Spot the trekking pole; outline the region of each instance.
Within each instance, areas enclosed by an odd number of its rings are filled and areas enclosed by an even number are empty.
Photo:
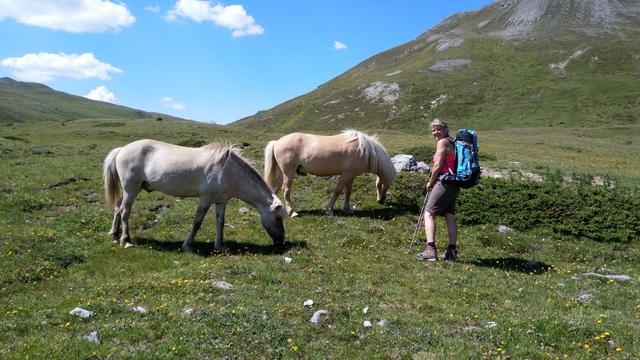
[[[420,212],[418,218],[418,222],[415,229],[412,237],[412,241],[408,250],[408,254],[412,254],[413,248],[415,247],[417,238],[416,236],[421,227],[422,222],[423,218],[423,213],[426,206],[431,189],[427,189],[427,190]]]

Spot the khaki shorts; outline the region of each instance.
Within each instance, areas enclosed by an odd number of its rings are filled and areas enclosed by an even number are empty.
[[[460,186],[449,184],[444,184],[440,181],[431,189],[425,211],[426,211],[434,215],[442,215],[447,213],[451,214],[455,214],[455,205],[456,199],[460,191]]]

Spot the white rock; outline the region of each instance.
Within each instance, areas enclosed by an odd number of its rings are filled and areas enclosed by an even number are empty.
[[[577,300],[581,302],[589,302],[590,298],[591,300],[591,296],[590,294],[585,292],[581,292],[578,297]]]
[[[95,313],[91,311],[77,307],[72,310],[71,310],[69,314],[72,315],[76,315],[82,318],[90,318],[96,315],[95,314]]]
[[[497,230],[500,234],[504,234],[509,233],[515,231],[511,228],[503,225],[499,225],[497,228]]]
[[[432,65],[428,69],[432,71],[452,71],[457,68],[469,65],[473,62],[467,59],[451,59],[449,60],[441,60]]]
[[[136,306],[131,309],[132,311],[138,313],[145,314],[149,311],[147,309],[141,306]]]
[[[241,207],[239,210],[240,213],[245,214],[249,213],[250,211],[249,209],[245,207]]]
[[[368,305],[367,307],[363,308],[362,312],[364,313],[362,314],[367,314],[369,310],[369,309]]]
[[[291,263],[293,259],[290,257],[286,257],[285,255],[284,259],[285,263]]]
[[[417,162],[413,156],[408,154],[398,154],[391,158],[391,160],[396,171],[397,172],[403,171],[422,172],[426,172],[430,169],[427,164],[423,162]]]
[[[459,38],[455,38],[451,39],[443,39],[439,41],[436,47],[436,53],[444,51],[450,48],[453,48],[461,46],[464,42],[464,40]]]
[[[613,280],[626,281],[631,280],[631,277],[627,275],[619,275],[605,274],[601,274],[593,272],[586,272],[588,273],[584,273],[579,276],[572,276],[572,280],[573,278],[575,280],[580,278],[581,277],[596,277],[609,279]]]
[[[189,307],[186,307],[182,310],[182,314],[185,315],[189,315],[193,312],[193,308]]]
[[[329,312],[326,310],[317,310],[312,316],[310,320],[311,323],[313,324],[317,324],[319,321],[321,316],[328,316]]]
[[[377,326],[383,327],[387,325],[387,320],[383,319],[377,322]]]
[[[230,284],[224,281],[216,281],[213,285],[218,288],[225,290],[229,290],[233,288],[233,285]]]
[[[367,328],[372,327],[372,323],[368,320],[365,320],[363,323],[363,327]]]
[[[303,303],[304,308],[305,307],[312,307],[314,303],[313,300],[309,299],[307,300]]]
[[[79,336],[79,338],[85,340],[97,343],[100,343],[100,337],[97,331],[95,331]]]
[[[398,83],[390,83],[378,81],[372,83],[361,91],[368,100],[372,102],[381,101],[387,104],[393,104],[400,96],[400,87]]]
[[[497,323],[494,321],[489,321],[484,324],[485,329],[486,328],[493,328],[497,326]]]

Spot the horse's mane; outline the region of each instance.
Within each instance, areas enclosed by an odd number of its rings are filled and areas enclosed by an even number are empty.
[[[358,150],[367,161],[370,171],[378,175],[385,184],[391,185],[395,180],[396,176],[396,172],[392,162],[387,153],[384,147],[379,141],[376,135],[369,135],[363,132],[351,129],[346,129],[341,133],[347,142],[351,142],[358,141]]]
[[[252,165],[250,161],[242,156],[240,149],[239,149],[233,145],[227,145],[216,143],[212,143],[202,146],[201,149],[210,152],[212,162],[218,163],[222,162],[224,167],[229,159],[235,159],[237,164],[246,171],[251,181],[257,184],[263,185],[268,188],[268,187],[264,179]]]

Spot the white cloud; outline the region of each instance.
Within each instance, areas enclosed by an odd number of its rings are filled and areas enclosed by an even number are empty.
[[[11,18],[18,22],[23,24],[76,33],[91,32],[104,32],[110,30],[116,31],[131,25],[135,22],[135,18],[128,10],[124,4],[103,0],[61,0],[53,1],[31,0],[0,0],[0,21],[6,18]]]
[[[187,107],[183,104],[175,101],[170,97],[165,97],[161,99],[161,103],[165,106],[176,110],[183,110]]]
[[[84,97],[89,99],[107,102],[115,104],[118,104],[118,101],[114,93],[110,91],[104,86],[99,86],[95,89],[91,90],[89,94],[85,95]]]
[[[144,9],[145,11],[157,13],[161,11],[160,7],[158,6],[146,6]]]
[[[80,55],[60,53],[56,54],[50,53],[40,53],[36,54],[27,54],[21,57],[15,57],[3,59],[0,63],[0,65],[7,68],[12,71],[13,75],[20,80],[28,81],[43,82],[52,81],[59,77],[66,77],[76,79],[80,79],[97,78],[103,80],[111,80],[109,73],[123,73],[121,70],[109,64],[101,62],[91,53],[85,53]]]
[[[256,23],[253,17],[248,14],[242,5],[233,5],[225,6],[219,3],[214,6],[207,0],[178,0],[172,10],[168,11],[165,17],[166,21],[174,21],[180,18],[187,18],[199,23],[204,21],[208,21],[225,28],[232,30],[232,36],[237,37],[262,34],[264,32],[264,28]]]
[[[347,45],[339,41],[334,41],[334,49],[337,50],[341,50],[349,48],[347,46]]]

